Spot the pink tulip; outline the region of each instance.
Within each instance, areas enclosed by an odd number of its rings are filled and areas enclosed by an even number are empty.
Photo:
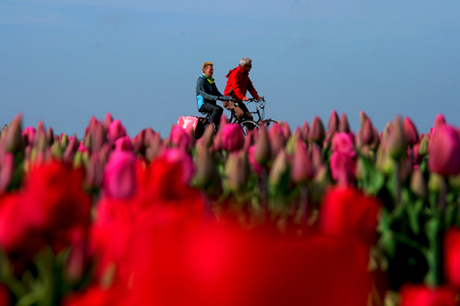
[[[355,180],[355,176],[356,160],[347,153],[339,151],[336,151],[332,154],[330,164],[332,177],[341,185],[347,185]]]
[[[129,136],[125,136],[118,138],[115,142],[115,150],[118,151],[126,151],[133,152],[134,148],[131,140]]]
[[[261,176],[262,174],[262,166],[256,161],[255,154],[256,147],[257,146],[253,145],[249,148],[248,157],[249,163],[252,169],[252,170],[256,172],[258,176]]]
[[[223,127],[222,132],[223,136],[222,141],[223,149],[230,152],[237,151],[243,148],[244,142],[244,136],[243,131],[240,125],[236,124],[227,124]]]
[[[361,140],[363,144],[365,144],[369,145],[374,141],[374,137],[373,126],[371,122],[367,117],[364,122],[363,126],[361,130]]]
[[[445,124],[443,125],[439,125],[435,128],[430,140],[428,149],[429,151],[429,157],[428,164],[430,171],[446,176],[455,175],[460,173],[460,139],[455,127]]]
[[[352,158],[355,157],[356,154],[354,146],[354,140],[352,136],[350,134],[346,133],[336,133],[333,138],[332,141],[331,151],[336,151],[344,153],[348,155]]]
[[[296,149],[294,153],[292,163],[291,180],[296,183],[305,182],[310,179],[314,177],[315,173],[311,159],[305,143],[301,140],[297,140]]]
[[[179,164],[182,170],[182,175],[183,183],[188,184],[192,178],[194,174],[195,169],[194,168],[193,160],[189,154],[181,150],[175,149],[167,149],[160,153],[159,158],[163,158],[167,162],[173,164]]]
[[[183,150],[188,151],[192,143],[192,141],[190,135],[186,132],[187,131],[178,125],[174,125],[172,129],[169,138],[171,142],[175,147],[180,149]]]
[[[113,151],[104,170],[102,185],[103,195],[109,198],[113,198],[122,200],[127,199],[133,196],[135,192],[136,184],[135,173],[136,157],[134,153],[125,151]]]
[[[446,120],[443,114],[439,114],[435,117],[434,124],[434,128],[438,127],[439,126],[444,125],[446,124]]]
[[[89,148],[86,147],[83,142],[80,142],[77,150],[82,153],[87,152],[89,152]]]
[[[107,133],[107,137],[109,141],[109,142],[113,143],[119,138],[127,135],[127,133],[125,127],[124,127],[119,119],[115,119],[117,120],[112,121],[109,125]]]
[[[276,156],[279,151],[285,146],[287,137],[286,139],[284,136],[283,129],[280,124],[275,124],[268,130],[269,144],[270,142],[271,151],[273,156]]]
[[[412,146],[418,142],[418,132],[416,127],[412,120],[408,117],[404,118],[403,126],[404,134],[407,142],[409,146]]]
[[[24,142],[26,146],[33,143],[35,135],[35,128],[31,126],[28,126],[30,127],[26,127],[22,132],[22,134],[24,141]]]

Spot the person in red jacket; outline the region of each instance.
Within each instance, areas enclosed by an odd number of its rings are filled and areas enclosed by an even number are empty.
[[[229,73],[225,76],[228,78],[226,86],[224,93],[225,96],[230,96],[237,100],[237,102],[228,101],[224,101],[223,104],[224,107],[231,111],[233,105],[234,110],[238,120],[240,122],[244,120],[253,120],[252,116],[244,103],[238,103],[238,101],[247,101],[248,99],[246,96],[248,90],[253,98],[259,100],[262,98],[258,94],[249,78],[248,74],[252,67],[252,59],[245,57],[240,60],[240,64],[235,68],[229,71]]]

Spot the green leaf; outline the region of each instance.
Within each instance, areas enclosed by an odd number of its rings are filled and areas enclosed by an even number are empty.
[[[362,181],[363,186],[363,190],[366,194],[373,195],[377,195],[377,194],[385,184],[385,177],[366,156],[360,155],[359,158],[362,165],[363,178]]]

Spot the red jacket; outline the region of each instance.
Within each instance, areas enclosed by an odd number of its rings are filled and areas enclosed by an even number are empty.
[[[248,89],[254,99],[260,99],[257,92],[253,86],[252,82],[249,78],[248,73],[243,70],[239,64],[235,69],[230,70],[226,77],[228,78],[225,90],[223,95],[229,96],[233,96],[242,101],[246,96]]]

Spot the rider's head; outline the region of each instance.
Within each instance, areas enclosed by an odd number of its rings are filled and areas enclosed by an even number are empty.
[[[240,66],[244,71],[248,71],[249,72],[252,67],[252,61],[251,59],[247,57],[243,57],[240,61]]]
[[[202,67],[203,73],[210,77],[213,75],[213,63],[211,62],[207,62],[203,63]]]

